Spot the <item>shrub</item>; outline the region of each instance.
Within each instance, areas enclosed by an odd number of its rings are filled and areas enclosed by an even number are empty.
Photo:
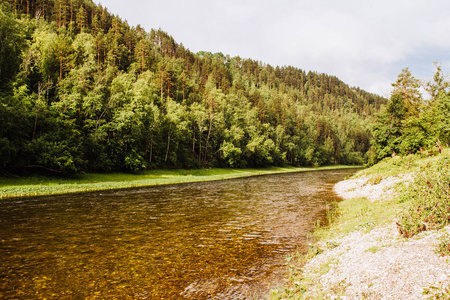
[[[449,233],[445,233],[440,239],[440,241],[438,245],[437,244],[436,253],[437,253],[443,256],[449,256],[450,254],[450,235]]]
[[[429,163],[420,170],[415,180],[401,197],[401,201],[409,203],[403,211],[397,224],[402,235],[406,237],[410,237],[422,231],[441,228],[450,223],[450,170],[449,166],[450,160],[448,156],[444,155]]]

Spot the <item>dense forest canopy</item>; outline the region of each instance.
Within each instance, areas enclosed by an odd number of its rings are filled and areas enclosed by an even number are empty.
[[[110,14],[107,9],[88,0],[7,0],[0,3],[0,168],[11,171],[19,169],[38,168],[64,173],[74,173],[82,171],[137,171],[151,168],[251,167],[287,164],[305,166],[331,164],[361,164],[367,160],[366,154],[371,146],[371,126],[376,113],[387,100],[382,97],[349,86],[334,76],[305,71],[291,66],[275,67],[258,61],[205,52],[193,53],[162,30],[147,32],[139,26],[131,27],[117,16]]]

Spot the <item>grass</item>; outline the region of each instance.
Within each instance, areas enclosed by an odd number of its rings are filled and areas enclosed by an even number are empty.
[[[439,243],[436,248],[436,253],[442,256],[450,256],[450,234],[446,232],[440,237],[439,242]]]
[[[385,224],[389,222],[397,216],[402,210],[405,205],[393,199],[382,201],[371,202],[365,198],[353,198],[339,203],[338,209],[334,213],[333,219],[336,219],[330,226],[317,228],[314,234],[319,240],[324,240],[331,239],[342,236],[361,229],[368,231],[377,226]]]
[[[450,299],[450,286],[447,286],[440,285],[436,286],[431,286],[423,290],[424,299],[443,300]]]
[[[405,204],[393,199],[385,201],[381,201],[371,202],[365,198],[354,198],[338,203],[338,208],[327,217],[332,220],[330,226],[318,227],[313,234],[315,239],[323,242],[327,249],[332,249],[340,245],[333,240],[359,230],[368,231],[377,226],[391,222],[404,208]],[[304,275],[301,271],[302,267],[307,261],[320,254],[324,251],[316,245],[312,245],[309,251],[295,261],[291,261],[291,268],[296,270],[293,275],[288,278],[287,283],[283,288],[272,291],[270,300],[293,299],[329,299],[329,295],[322,294],[321,287],[317,279],[322,275],[328,272],[330,263],[323,264],[316,269],[313,277]],[[347,286],[344,281],[335,286],[327,289],[332,290],[334,295],[343,295]],[[366,250],[369,252],[376,253],[382,248],[373,247]],[[315,297],[311,298],[311,290]]]
[[[372,246],[374,247],[371,247],[364,251],[367,251],[365,252],[375,253],[381,250],[381,248],[377,246]]]
[[[403,236],[410,237],[422,231],[434,229],[439,229],[450,224],[450,153],[444,153],[435,159],[422,166],[415,179],[408,189],[401,194],[399,200],[408,204],[406,208],[399,217],[398,225],[399,229]]]
[[[407,173],[414,174],[414,181],[407,185],[403,183],[396,186],[398,196],[386,201],[379,201],[371,202],[364,198],[349,199],[339,203],[339,209],[333,213],[338,214],[338,222],[331,227],[317,229],[318,238],[327,238],[341,234],[346,234],[353,230],[367,227],[369,229],[375,226],[390,222],[395,218],[398,218],[397,226],[404,237],[411,237],[424,230],[439,229],[450,224],[450,149],[446,148],[441,154],[435,156],[411,155],[402,157],[398,156],[386,159],[372,167],[361,171],[354,177],[369,176],[368,184],[377,184],[385,178],[392,176],[400,176]]]
[[[224,168],[204,169],[186,170],[182,169],[176,170],[153,170],[144,172],[137,174],[115,173],[103,174],[95,173],[81,174],[71,177],[54,177],[42,176],[20,177],[0,177],[0,199],[35,196],[84,192],[127,188],[149,186],[183,183],[220,180],[261,175],[281,173],[326,170],[348,168],[353,168],[356,166],[349,166],[335,165],[329,166],[312,168],[284,167],[274,167],[258,169],[228,169]]]
[[[400,177],[404,174],[413,174],[415,178],[410,184],[400,183],[395,186],[397,196],[387,200],[371,202],[365,198],[356,198],[345,200],[335,205],[337,209],[328,212],[329,226],[317,227],[313,235],[321,244],[332,245],[334,239],[345,236],[354,231],[360,230],[369,231],[373,228],[396,221],[397,227],[406,239],[424,230],[439,229],[450,224],[450,149],[446,148],[441,154],[433,156],[425,156],[421,154],[388,158],[369,168],[361,171],[352,177],[357,178],[363,176],[369,177],[368,184],[376,185],[386,178],[392,176]],[[310,291],[314,291],[315,299],[328,298],[321,294],[321,287],[317,280],[320,275],[325,274],[328,268],[319,268],[316,273],[305,277],[301,270],[303,265],[309,260],[324,251],[314,244],[308,253],[301,255],[296,262],[290,261],[296,270],[288,279],[286,285],[279,289],[272,291],[271,300],[285,299],[310,299]],[[424,290],[424,295],[431,295],[430,299],[447,299],[450,294],[450,287],[431,287]],[[445,233],[435,251],[441,255],[450,255],[450,235]],[[340,295],[345,289],[345,284],[336,288],[335,295]],[[382,249],[378,247],[373,247],[366,250],[375,253]]]

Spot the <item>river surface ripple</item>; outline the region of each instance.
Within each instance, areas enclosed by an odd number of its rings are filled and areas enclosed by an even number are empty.
[[[282,174],[211,182],[186,184],[115,191],[20,199],[2,200],[0,206],[0,299],[7,299],[243,299],[263,298],[275,284],[280,283],[286,269],[286,256],[296,250],[305,251],[308,237],[316,222],[324,218],[326,205],[339,199],[332,189],[333,185],[356,171],[355,169],[340,170]]]

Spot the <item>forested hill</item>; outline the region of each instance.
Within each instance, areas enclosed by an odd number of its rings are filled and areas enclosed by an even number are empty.
[[[371,140],[370,127],[374,114],[387,99],[349,86],[334,76],[305,71],[292,67],[274,67],[258,61],[204,52],[194,54],[161,30],[146,31],[139,26],[131,27],[117,16],[110,14],[107,9],[88,0],[1,0],[0,8],[0,168],[9,171],[28,169],[45,169],[65,173],[85,171],[135,171],[152,168],[189,168],[214,166],[249,167],[290,164],[298,166],[333,164],[359,164],[363,162]]]

